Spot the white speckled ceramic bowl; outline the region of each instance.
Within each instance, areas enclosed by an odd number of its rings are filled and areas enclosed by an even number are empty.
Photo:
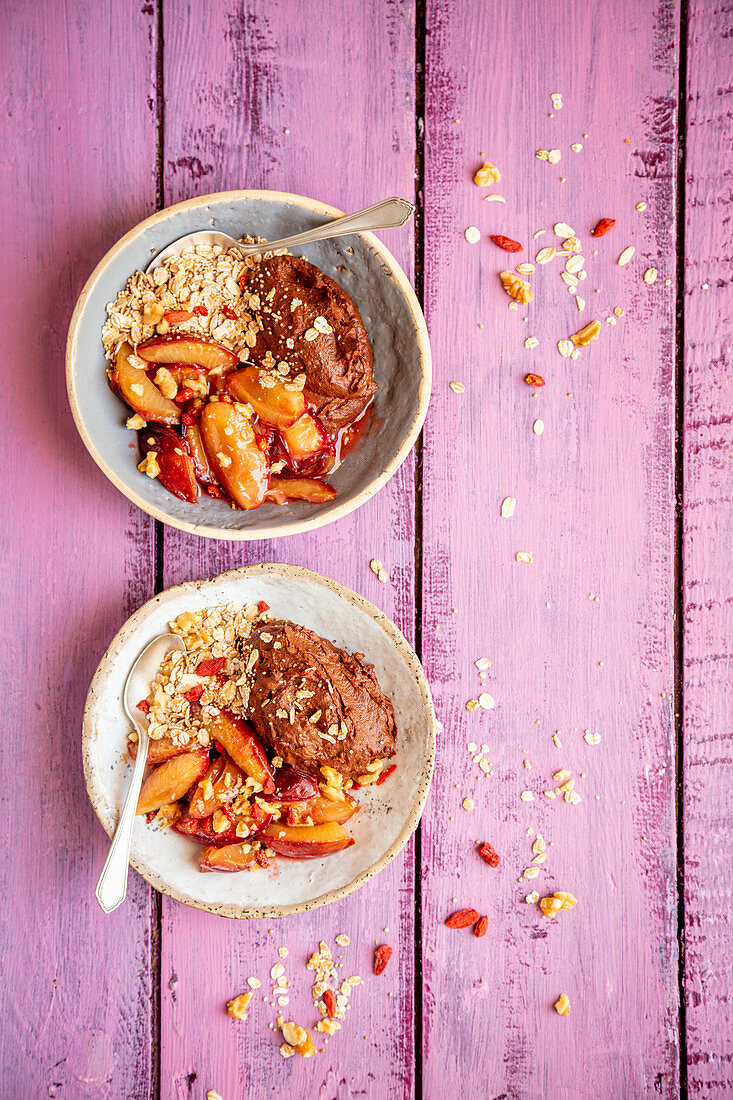
[[[163,592],[141,607],[118,632],[98,667],[89,690],[83,721],[83,760],[88,793],[102,825],[110,836],[118,819],[131,774],[126,752],[129,723],[122,708],[122,692],[128,671],[141,650],[183,611],[223,603],[267,602],[274,616],[287,618],[311,628],[340,647],[361,653],[373,664],[381,686],[394,705],[398,729],[397,770],[384,785],[361,789],[358,795],[361,809],[347,824],[357,843],[330,857],[301,861],[278,858],[273,869],[233,874],[201,873],[198,869],[199,844],[175,833],[146,825],[142,817],[134,823],[131,864],[154,887],[187,904],[231,918],[276,917],[313,909],[350,894],[385,867],[399,852],[417,826],[429,791],[435,755],[435,718],[430,691],[419,660],[399,630],[376,607],[337,582],[301,567],[281,564],[259,564],[231,571],[207,581],[189,582]]]
[[[330,479],[339,494],[333,501],[317,505],[297,501],[282,506],[267,504],[253,511],[239,511],[202,493],[196,506],[183,502],[137,470],[135,454],[128,448],[132,435],[124,426],[129,409],[108,387],[101,336],[106,303],[112,300],[137,268],[145,269],[153,256],[184,234],[213,227],[237,238],[247,232],[273,240],[316,226],[343,212],[295,194],[270,191],[235,191],[202,196],[168,208],[145,220],[124,236],[99,263],[82,291],[71,320],[66,353],[67,390],[75,423],[89,452],[111,482],[136,505],[160,521],[196,534],[228,540],[269,538],[314,529],[347,515],[375,494],[399,468],[417,439],[426,415],[431,385],[431,356],[423,313],[405,274],[385,246],[369,232],[313,244],[292,251],[305,256],[346,289],[359,307],[373,347],[375,378],[379,386],[368,431]]]

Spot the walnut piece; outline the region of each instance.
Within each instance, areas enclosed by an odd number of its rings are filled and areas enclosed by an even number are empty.
[[[506,292],[511,298],[516,299],[519,303],[524,304],[532,301],[534,296],[529,283],[514,272],[508,271],[502,271],[500,274],[501,281]]]
[[[501,177],[499,170],[493,165],[485,161],[482,166],[477,170],[474,176],[474,183],[480,187],[485,187],[500,181]]]
[[[573,344],[578,348],[582,348],[587,346],[594,340],[598,338],[601,328],[601,322],[595,319],[582,329],[570,337]]]

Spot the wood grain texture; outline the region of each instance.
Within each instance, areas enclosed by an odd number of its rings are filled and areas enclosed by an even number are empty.
[[[161,1096],[180,1099],[215,1087],[224,1097],[290,1095],[401,1097],[412,1094],[413,1046],[414,867],[411,847],[376,879],[342,903],[276,923],[223,921],[164,900],[162,967]],[[343,5],[332,0],[316,9],[293,1],[208,4],[164,3],[165,200],[168,204],[200,193],[240,187],[260,187],[299,192],[351,210],[391,194],[410,196],[414,193],[414,16],[412,4],[371,2]],[[305,565],[335,577],[374,601],[411,637],[414,625],[414,468],[412,457],[379,496],[341,523],[310,535],[253,544],[207,542],[168,530],[165,535],[165,585],[251,562],[273,560]],[[331,944],[340,931],[351,937],[351,945],[343,950],[344,975],[362,974],[367,983],[355,991],[345,1028],[311,1061],[279,1057],[280,1034],[267,1029],[279,1012],[310,1027],[318,1021],[310,996],[312,976],[304,964],[321,939]],[[279,1009],[271,1003],[269,971],[281,946],[288,946],[289,1006]],[[248,975],[263,981],[245,1024],[226,1018],[226,1001],[245,988]],[[395,958],[376,986],[370,972],[374,940],[391,942]],[[413,246],[411,231],[391,232],[383,238],[409,273]],[[375,555],[389,568],[390,584],[380,584],[368,569]],[[192,56],[206,59],[192,68]]]
[[[724,6],[707,1],[690,5],[688,16],[685,266],[685,341],[683,593],[684,781],[685,970],[688,1088],[691,1096],[704,1098],[733,1095],[733,1013],[730,1000],[730,975],[733,968],[730,885],[724,869],[731,841],[733,759],[730,752],[733,721],[730,687],[733,675],[733,602],[731,595],[733,428],[733,389],[731,339],[733,312],[731,269],[733,242],[731,149],[733,138],[730,42],[733,35],[733,12]]]
[[[432,3],[427,6],[425,197],[425,267],[427,311],[437,367],[433,402],[425,430],[423,655],[443,728],[433,792],[423,819],[424,1095],[481,1097],[676,1096],[678,1085],[673,708],[673,632],[675,232],[677,9],[674,3],[529,2],[521,5]],[[558,241],[551,228],[559,220],[570,224],[582,239],[588,277],[578,288],[588,305],[581,315],[559,276],[559,260],[532,274],[535,301],[517,312],[510,311],[497,272]],[[561,358],[555,343],[596,317],[603,321],[600,339],[576,361]],[[565,889],[579,898],[575,909],[549,921],[522,899],[535,888],[543,895]],[[444,927],[447,914],[466,905],[490,914],[489,934],[482,940]],[[501,169],[504,203],[486,203],[470,179],[483,154]],[[543,797],[555,769],[571,769],[583,801],[578,806]],[[497,699],[495,710],[467,713],[465,704],[482,690],[474,660],[491,659],[485,690]],[[518,878],[531,859],[529,828],[547,840],[549,857],[533,881]],[[494,775],[483,778],[465,746],[487,744]],[[485,238],[502,232],[525,244],[524,253],[509,257]],[[503,860],[496,871],[477,858],[474,842],[493,842]],[[618,219],[613,233],[596,242],[588,234],[601,215]],[[535,370],[548,381],[535,397],[522,377]],[[562,991],[572,1001],[570,1016],[562,1019],[551,1007]],[[614,261],[628,243],[638,248],[633,264],[621,269]],[[500,502],[509,494],[518,501],[513,519],[500,519]],[[561,149],[558,165],[536,159],[536,149]],[[484,238],[474,246],[462,239],[467,225],[479,226]],[[652,264],[661,272],[656,285],[646,286],[641,273]],[[604,324],[616,305],[626,310],[615,326]],[[584,743],[585,729],[602,734],[599,746]],[[552,116],[552,92],[562,92],[564,106]],[[532,565],[515,562],[518,550],[534,554]],[[531,430],[536,417],[546,424],[541,438]],[[452,393],[449,380],[465,383],[465,394]],[[460,807],[467,794],[476,804],[471,814]],[[534,351],[523,346],[529,335],[540,340]]]
[[[81,713],[90,677],[113,632],[152,591],[152,524],[109,485],[85,451],[69,414],[64,383],[65,336],[74,302],[93,266],[124,231],[155,208],[154,23],[151,13],[122,5],[81,0],[75,3],[4,4],[2,43],[2,276],[3,390],[6,415],[0,446],[6,477],[3,542],[2,634],[5,644],[4,769],[2,831],[4,909],[0,932],[0,969],[4,999],[0,1085],[2,1096],[148,1098],[151,1085],[151,890],[131,874],[127,906],[112,917],[103,916],[92,893],[109,844],[85,795],[80,749]]]

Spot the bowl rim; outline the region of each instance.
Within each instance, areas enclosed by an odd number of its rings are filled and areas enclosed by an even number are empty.
[[[283,563],[259,563],[228,570],[211,578],[185,582],[159,592],[131,615],[117,632],[102,657],[91,681],[84,707],[82,726],[82,761],[87,792],[95,812],[110,839],[117,822],[106,818],[102,811],[100,788],[94,779],[94,770],[91,759],[91,743],[95,733],[93,716],[101,686],[110,673],[115,653],[147,618],[150,611],[173,596],[189,590],[197,591],[238,575],[275,575],[306,580],[331,590],[368,615],[387,635],[412,672],[421,695],[428,726],[426,749],[416,793],[401,831],[385,853],[348,883],[309,900],[286,905],[242,906],[230,903],[213,904],[188,897],[170,885],[144,862],[131,854],[130,865],[154,888],[182,903],[217,915],[240,919],[276,918],[314,910],[348,896],[384,869],[400,852],[418,826],[428,796],[435,763],[437,722],[431,692],[419,658],[402,633],[383,611],[351,589],[329,577],[304,567]]]
[[[212,527],[176,518],[144,499],[108,466],[99,453],[86,427],[77,399],[75,366],[81,314],[89,296],[106,267],[125,246],[174,212],[195,209],[218,200],[258,199],[268,201],[289,201],[325,217],[341,217],[344,212],[335,207],[295,193],[270,190],[248,189],[209,193],[168,206],[141,221],[121,237],[103,256],[87,280],[77,300],[71,319],[66,342],[65,367],[67,394],[74,422],[83,442],[94,461],[113,485],[129,500],[155,519],[169,526],[200,536],[229,541],[250,541],[287,536],[317,529],[349,515],[377,493],[393,476],[408,456],[420,433],[426,416],[432,387],[432,357],[425,318],[415,293],[405,273],[392,254],[372,232],[358,234],[388,264],[414,319],[422,367],[416,415],[405,438],[388,466],[350,501],[339,504],[337,497],[333,509],[321,515],[294,521],[286,527],[270,526],[247,529]]]

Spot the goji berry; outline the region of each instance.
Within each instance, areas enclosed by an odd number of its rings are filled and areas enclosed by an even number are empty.
[[[145,714],[148,714],[150,709],[149,703],[145,700],[141,700],[137,705],[137,708]]]
[[[217,674],[222,670],[226,661],[226,657],[219,657],[205,660],[199,663],[196,669],[196,674],[203,677]]]
[[[270,605],[263,600],[258,602],[258,612],[261,614],[270,609]]]
[[[462,929],[474,924],[479,918],[480,914],[474,909],[464,909],[456,912],[447,918],[445,922],[446,926],[453,929]]]
[[[533,373],[528,373],[525,377],[525,382],[529,385],[537,388],[542,387],[546,384],[543,377]]]
[[[197,685],[184,694],[184,699],[191,703],[199,701],[204,690],[204,685]]]
[[[187,310],[173,310],[165,313],[163,318],[166,322],[173,323],[181,323],[190,319],[193,314]]]
[[[616,219],[605,218],[601,218],[590,234],[594,237],[601,237],[607,233],[616,223]]]
[[[499,247],[504,250],[511,253],[522,251],[523,247],[520,243],[503,235],[490,235],[490,239]]]
[[[232,308],[227,305],[222,307],[222,312],[227,319],[234,320],[238,320],[238,315]]]
[[[382,772],[377,780],[376,785],[381,785],[392,774],[393,774],[398,765],[394,764],[389,767],[389,768]]]
[[[174,398],[174,401],[179,404],[183,404],[192,399],[194,395],[193,391],[188,388],[183,388],[178,392]]]
[[[474,928],[474,935],[477,937],[481,937],[485,935],[488,927],[488,918],[486,915],[482,915],[479,919]]]
[[[488,864],[493,867],[499,866],[500,857],[491,844],[484,842],[478,846],[478,852],[482,859]]]
[[[199,305],[193,308],[192,313],[195,315],[203,316],[207,316],[208,312],[207,308],[202,305]]]
[[[392,948],[386,944],[382,944],[377,947],[375,951],[373,967],[373,971],[376,976],[381,975],[384,971],[393,954]]]
[[[335,994],[332,989],[328,988],[323,992],[323,999],[329,1019],[334,1019],[336,1014],[336,1007],[337,1007]]]

